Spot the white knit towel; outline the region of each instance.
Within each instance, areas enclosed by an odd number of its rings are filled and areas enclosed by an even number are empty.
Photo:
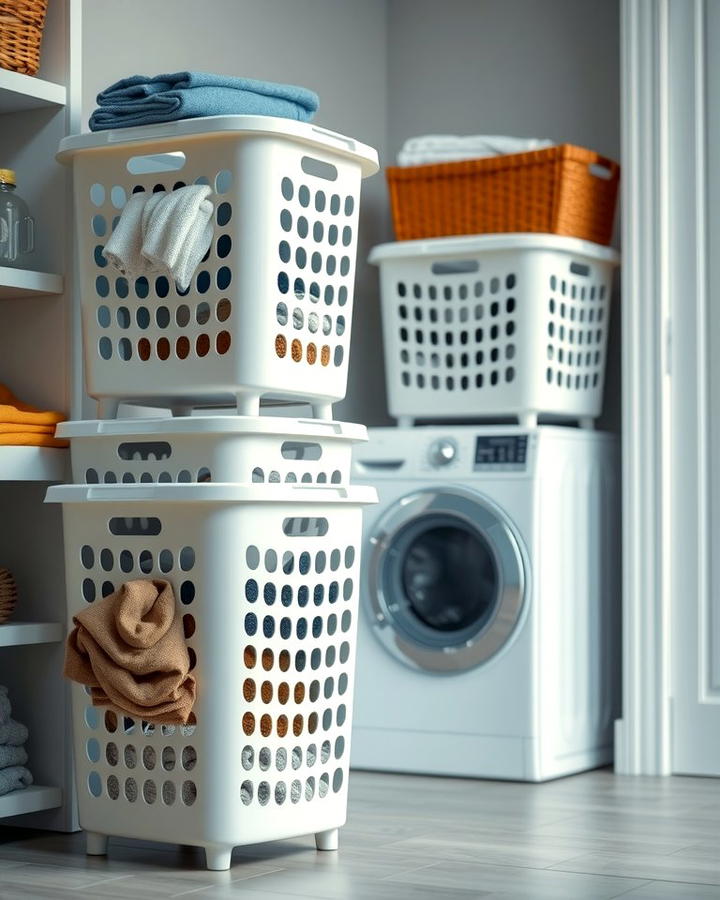
[[[162,190],[154,192],[148,196],[143,206],[141,217],[141,254],[151,217],[160,202],[162,202],[167,195],[166,191]],[[144,264],[150,267],[150,262],[143,256]]]
[[[169,271],[181,290],[187,289],[199,264],[209,248],[213,233],[212,217],[214,208],[212,202],[207,199],[212,192],[210,186],[201,184],[188,186],[166,194],[150,209],[150,200],[146,205],[143,221],[143,237],[142,254],[154,269]]]
[[[153,274],[166,274],[176,281],[181,290],[187,289],[200,262],[209,248],[213,233],[212,217],[214,208],[208,197],[213,191],[206,185],[193,185],[170,192],[160,191],[152,193],[140,192],[130,195],[117,224],[103,251],[105,258],[124,275],[130,279]]]
[[[547,139],[525,138],[497,135],[469,135],[465,136],[447,135],[423,135],[406,140],[397,157],[398,166],[408,166],[447,162],[532,151],[553,146],[553,142]]]
[[[134,279],[148,272],[149,267],[147,262],[141,254],[142,240],[142,214],[149,195],[145,191],[132,194],[125,204],[118,222],[105,247],[103,253],[108,262],[129,279]]]

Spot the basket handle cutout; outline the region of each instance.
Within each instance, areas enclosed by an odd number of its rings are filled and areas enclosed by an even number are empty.
[[[404,466],[405,462],[404,460],[375,460],[373,461],[357,461],[356,464],[361,471],[373,471],[377,470],[394,471],[398,470]]]
[[[335,132],[314,126],[311,128],[315,133],[329,139],[353,152],[355,151],[356,143],[353,139],[348,138]]]
[[[281,453],[283,458],[293,460],[319,460],[322,456],[322,448],[319,443],[295,441],[284,441],[281,447]]]
[[[327,519],[323,517],[290,517],[283,520],[283,531],[286,536],[291,537],[310,537],[323,536],[327,534],[329,528],[329,524]]]
[[[591,175],[605,180],[609,180],[613,177],[614,173],[612,169],[608,166],[597,162],[589,164],[588,169]]]
[[[578,262],[572,261],[569,266],[569,271],[573,274],[585,277],[588,277],[590,274],[590,266]]]
[[[170,458],[172,454],[172,450],[171,446],[168,442],[160,441],[154,442],[124,442],[119,445],[117,451],[119,459],[128,460],[149,460],[153,459],[158,461]]]
[[[466,260],[456,260],[448,262],[436,262],[431,265],[431,270],[433,274],[438,275],[475,273],[479,271],[480,265],[477,260],[468,259]]]
[[[118,517],[114,517],[109,520],[108,526],[111,533],[117,536],[158,536],[161,532],[161,523],[159,519],[155,517],[132,517],[128,518]]]
[[[337,180],[338,174],[337,168],[333,165],[313,157],[303,156],[301,162],[301,168],[304,173],[314,177],[318,177],[329,181],[333,181]]]
[[[134,175],[143,175],[164,172],[177,172],[185,166],[186,158],[185,154],[181,151],[169,151],[161,154],[151,154],[131,157],[126,164],[127,171]]]

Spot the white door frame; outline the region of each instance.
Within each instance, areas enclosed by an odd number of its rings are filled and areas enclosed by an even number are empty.
[[[616,771],[626,774],[668,775],[672,770],[672,722],[671,639],[673,603],[700,602],[709,589],[706,493],[708,465],[706,441],[692,438],[706,433],[706,349],[703,332],[707,299],[706,267],[705,88],[705,0],[621,0],[623,279],[622,316],[623,450],[623,718],[616,723]],[[694,371],[687,369],[687,359],[695,359]],[[686,369],[678,372],[678,360]]]

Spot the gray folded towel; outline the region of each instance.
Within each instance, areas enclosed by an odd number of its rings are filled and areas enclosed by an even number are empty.
[[[26,764],[28,760],[27,753],[23,747],[19,746],[0,746],[0,772],[7,768],[17,766],[22,766]]]
[[[4,725],[9,721],[11,712],[11,707],[8,695],[8,690],[6,686],[0,685],[0,725]]]
[[[33,783],[33,777],[29,770],[21,766],[12,766],[8,768],[0,770],[0,797],[13,791],[23,789],[29,786]]]
[[[27,727],[11,718],[5,725],[0,725],[0,745],[17,746],[23,745],[28,740],[28,731]]]

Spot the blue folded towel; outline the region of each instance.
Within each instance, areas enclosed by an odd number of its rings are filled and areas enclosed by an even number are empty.
[[[99,93],[97,99],[99,106],[91,115],[89,125],[92,131],[114,128],[123,128],[197,117],[237,114],[274,116],[309,121],[318,108],[319,98],[315,93],[301,87],[243,78],[191,72],[179,72],[152,77],[137,75],[122,79]]]

